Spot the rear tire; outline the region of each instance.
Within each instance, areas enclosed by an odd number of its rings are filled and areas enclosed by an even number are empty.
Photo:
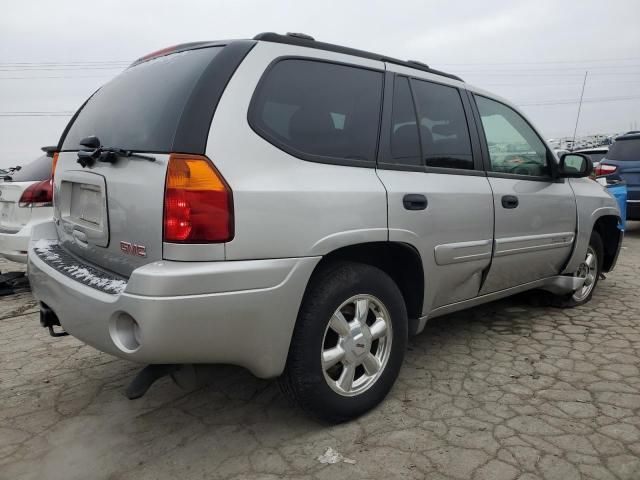
[[[565,295],[557,295],[552,297],[552,305],[562,308],[570,308],[582,305],[590,301],[597,285],[602,269],[604,248],[602,240],[598,232],[594,231],[592,233],[584,262],[580,266],[573,276],[578,276],[585,277],[585,285],[576,291]]]
[[[406,308],[401,292],[393,280],[383,271],[370,265],[347,262],[337,262],[324,267],[312,277],[302,302],[292,340],[285,370],[279,382],[284,393],[305,411],[315,417],[333,423],[345,421],[359,416],[371,409],[383,400],[395,382],[403,360],[407,341],[407,317]]]

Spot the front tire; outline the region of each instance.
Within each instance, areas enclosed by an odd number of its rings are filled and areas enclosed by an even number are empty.
[[[340,262],[324,267],[313,276],[303,299],[294,331],[285,371],[279,380],[282,390],[306,412],[322,420],[334,423],[345,421],[363,414],[381,402],[394,384],[403,361],[407,340],[407,314],[402,294],[393,280],[383,271],[373,266],[349,262]]]
[[[570,308],[582,305],[590,301],[597,285],[600,276],[602,271],[603,257],[604,250],[602,240],[598,232],[593,231],[590,240],[585,259],[573,275],[586,279],[583,287],[567,295],[554,297],[553,305],[558,307],[565,308]]]

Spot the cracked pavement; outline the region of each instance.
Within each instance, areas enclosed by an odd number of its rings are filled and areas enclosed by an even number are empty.
[[[531,295],[523,295],[433,320],[421,335],[411,339],[403,369],[393,391],[377,409],[355,421],[335,426],[322,425],[287,404],[274,381],[258,380],[239,368],[218,366],[207,369],[208,384],[192,391],[183,390],[167,378],[160,379],[141,400],[127,401],[123,390],[140,366],[98,352],[70,337],[52,338],[39,326],[36,302],[28,291],[0,298],[0,479],[219,479],[282,478],[308,479],[407,478],[495,480],[574,479],[640,480],[640,223],[630,223],[616,270],[600,283],[591,304],[566,310],[536,305]],[[18,265],[1,262],[2,271],[21,269]]]

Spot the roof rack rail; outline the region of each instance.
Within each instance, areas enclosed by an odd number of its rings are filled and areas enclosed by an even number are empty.
[[[346,54],[363,58],[381,61],[412,68],[464,82],[461,78],[455,75],[432,69],[422,62],[414,61],[406,61],[366,51],[318,41],[309,35],[297,33],[289,33],[283,35],[272,32],[260,33],[253,37],[253,40],[287,44]]]
[[[431,68],[428,65],[422,62],[414,60],[407,60],[407,63],[414,65],[423,67],[427,68]]]
[[[292,37],[304,39],[312,41],[315,41],[315,38],[309,35],[303,33],[297,32],[287,32],[286,35]]]

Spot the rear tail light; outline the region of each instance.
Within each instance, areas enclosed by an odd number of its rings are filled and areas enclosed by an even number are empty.
[[[617,170],[617,166],[613,165],[609,165],[600,163],[595,168],[594,172],[596,176],[603,176],[608,175],[613,173]]]
[[[171,154],[169,161],[165,188],[164,211],[164,241],[178,243],[210,243],[227,242],[233,238],[233,211],[232,192],[225,180],[206,157],[195,155]]]
[[[52,206],[53,194],[53,188],[52,179],[48,179],[33,184],[25,190],[19,200],[19,207],[47,207]]]
[[[55,172],[57,166],[59,154],[60,153],[56,152],[53,154],[52,163],[52,168],[51,177],[53,180]]]

